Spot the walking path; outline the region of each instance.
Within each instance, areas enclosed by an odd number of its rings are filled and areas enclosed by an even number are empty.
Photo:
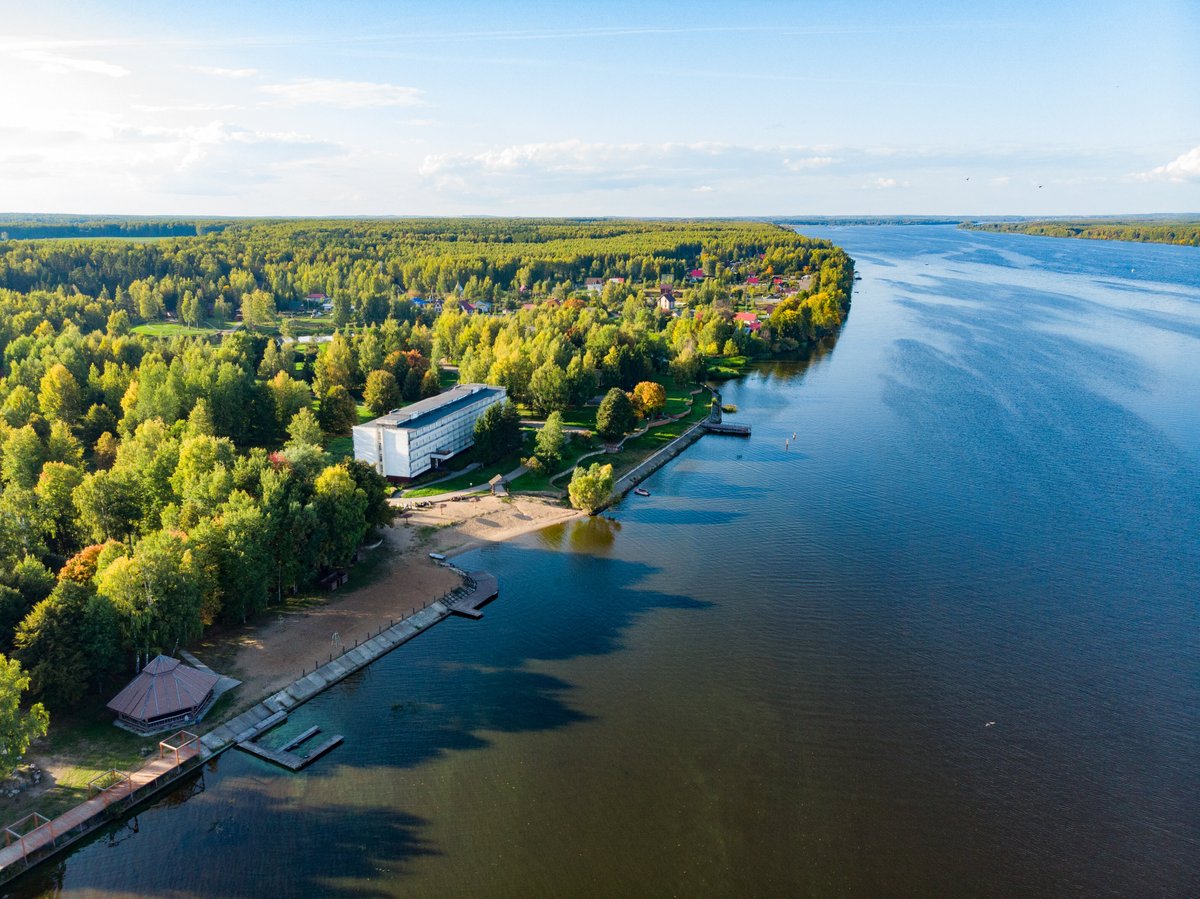
[[[474,618],[481,617],[478,608],[499,594],[497,578],[485,572],[465,572],[447,565],[463,578],[463,585],[406,618],[382,629],[361,645],[357,644],[323,664],[315,662],[312,672],[303,672],[298,680],[201,737],[186,734],[187,740],[181,747],[166,741],[160,744],[160,756],[126,777],[123,772],[113,772],[116,783],[50,822],[34,814],[5,828],[5,847],[0,850],[0,884],[5,883],[39,861],[78,840],[211,757],[241,742],[252,741],[287,718],[288,712],[454,613]],[[301,759],[303,765],[335,747],[341,740],[339,735]],[[180,652],[188,663],[210,671],[190,653]]]

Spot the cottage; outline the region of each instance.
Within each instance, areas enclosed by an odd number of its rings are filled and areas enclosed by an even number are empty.
[[[675,311],[676,305],[676,301],[673,293],[669,289],[660,294],[657,305],[661,311],[671,313]]]
[[[188,666],[173,658],[159,654],[106,706],[118,714],[116,724],[124,729],[145,735],[178,728],[199,720],[212,704],[214,691],[219,679],[217,675]]]
[[[626,278],[617,276],[619,277],[612,277],[608,279],[608,284],[619,285],[624,285]]]
[[[689,270],[688,277],[696,281],[703,280],[706,276],[704,270],[699,268]]]
[[[604,285],[604,281],[602,278],[594,277],[585,278],[585,288],[591,292],[602,292]]]

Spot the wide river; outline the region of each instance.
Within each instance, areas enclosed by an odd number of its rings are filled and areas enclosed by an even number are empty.
[[[837,345],[808,365],[770,364],[724,389],[753,438],[707,437],[647,482],[651,498],[630,497],[608,515],[474,552],[464,562],[499,574],[503,591],[481,622],[449,620],[301,709],[286,727],[346,734],[345,745],[297,776],[232,750],[176,793],[13,886],[17,895],[362,896],[1200,896],[1200,249],[972,233],[927,226],[802,229],[845,246],[861,272],[848,323]]]

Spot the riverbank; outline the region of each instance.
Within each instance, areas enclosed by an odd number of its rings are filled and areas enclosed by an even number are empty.
[[[357,588],[293,599],[254,622],[237,628],[217,630],[191,648],[198,659],[219,673],[236,677],[244,683],[221,701],[195,731],[208,732],[280,690],[341,646],[348,646],[421,609],[423,605],[460,585],[459,576],[429,558],[430,551],[452,556],[491,542],[499,542],[583,515],[577,511],[534,498],[503,499],[487,496],[471,501],[441,503],[406,514],[383,532],[383,544],[365,554],[352,576],[363,581]],[[41,783],[14,797],[0,798],[0,816],[7,822],[36,811],[52,817],[87,798],[87,780],[108,769],[128,770],[142,763],[144,748],[156,746],[156,739],[138,737],[113,727],[101,700],[52,726],[51,735],[34,745],[26,760],[43,769]]]

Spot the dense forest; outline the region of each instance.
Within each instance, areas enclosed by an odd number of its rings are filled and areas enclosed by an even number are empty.
[[[836,331],[849,308],[853,264],[841,249],[772,225],[744,222],[415,220],[149,222],[190,229],[190,236],[130,239],[5,240],[0,245],[0,652],[20,660],[50,710],[67,707],[155,654],[186,644],[216,622],[244,622],[330,571],[347,566],[368,531],[389,521],[388,486],[372,469],[330,452],[330,443],[365,416],[439,391],[443,366],[457,367],[459,380],[504,384],[513,399],[545,414],[578,406],[606,388],[629,390],[668,371],[683,383],[700,379],[714,355],[759,357],[796,351]],[[24,227],[88,227],[88,221],[30,221]],[[738,309],[758,310],[754,329],[735,316]],[[114,223],[136,236],[137,220]]]
[[[976,230],[1058,237],[1162,243],[1189,246],[1200,246],[1200,217],[1176,218],[1045,220],[979,223],[963,226]]]

